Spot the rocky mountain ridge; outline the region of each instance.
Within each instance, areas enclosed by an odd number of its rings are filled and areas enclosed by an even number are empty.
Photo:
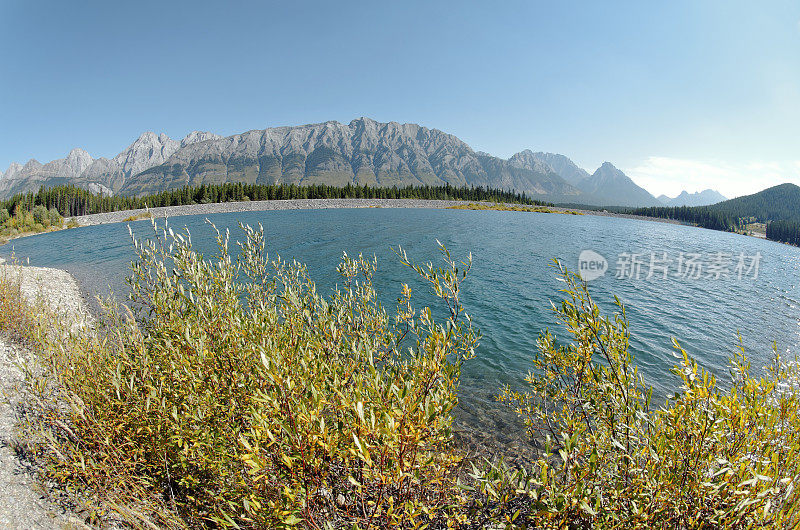
[[[111,159],[102,157],[95,159],[85,150],[78,148],[72,149],[66,157],[43,164],[32,158],[23,166],[13,162],[0,178],[0,197],[6,198],[17,193],[38,190],[42,185],[49,186],[72,184],[89,189],[94,192],[115,193],[126,180],[147,169],[164,162],[180,148],[198,142],[222,137],[206,132],[194,131],[178,142],[163,134],[157,135],[152,132],[145,132],[123,151]]]
[[[70,184],[106,193],[140,195],[191,185],[237,182],[264,184],[324,184],[340,186],[348,184],[381,186],[430,185],[479,186],[515,190],[541,200],[602,205],[650,205],[655,199],[618,170],[603,166],[591,176],[563,155],[523,151],[506,160],[475,150],[455,136],[415,124],[383,123],[367,118],[359,118],[346,125],[335,121],[291,127],[276,127],[223,137],[209,132],[194,131],[179,141],[162,134],[145,132],[123,151],[112,158],[93,158],[83,149],[74,149],[64,158],[44,164],[32,160],[23,166],[12,164],[0,179],[0,197],[60,184]]]
[[[533,164],[537,162],[548,166],[561,176],[565,180],[572,185],[577,187],[580,182],[591,176],[588,172],[578,166],[570,159],[564,155],[552,153],[540,152],[533,152],[530,150],[525,150],[512,156],[510,160],[512,163],[528,165]]]

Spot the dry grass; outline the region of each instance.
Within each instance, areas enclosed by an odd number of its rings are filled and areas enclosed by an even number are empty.
[[[145,213],[141,213],[133,215],[132,215],[122,220],[122,222],[131,222],[148,219],[153,219],[152,213],[148,212],[143,212]]]
[[[507,211],[535,213],[553,213],[575,215],[584,215],[580,212],[569,210],[562,210],[541,206],[529,206],[511,205],[503,203],[493,204],[468,203],[451,206],[447,209],[478,210]]]

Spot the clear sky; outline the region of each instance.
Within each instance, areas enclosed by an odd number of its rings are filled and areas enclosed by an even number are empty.
[[[796,1],[544,2],[251,2],[108,2],[0,0],[0,167],[34,158],[42,162],[63,157],[72,147],[82,147],[95,156],[114,156],[147,129],[179,138],[198,128],[226,135],[267,127],[369,117],[382,121],[414,122],[454,134],[475,148],[504,158],[525,148],[563,153],[589,171],[610,160],[655,195],[714,188],[728,196],[750,193],[780,182],[800,182],[800,3]]]

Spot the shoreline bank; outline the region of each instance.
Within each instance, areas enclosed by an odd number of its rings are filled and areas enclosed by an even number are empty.
[[[0,339],[0,391],[5,399],[0,402],[0,501],[0,527],[15,529],[88,528],[76,514],[69,512],[59,500],[63,498],[64,492],[54,488],[37,476],[38,468],[16,449],[26,440],[20,438],[18,427],[25,413],[25,374],[21,366],[30,366],[35,362],[36,352],[3,335]],[[59,318],[68,319],[76,326],[92,325],[93,317],[87,310],[84,299],[77,282],[71,274],[61,269],[24,266],[10,263],[0,259],[0,276],[19,283],[21,296],[31,304],[36,304],[38,299],[51,308]]]
[[[411,199],[291,199],[285,200],[248,201],[184,205],[119,211],[64,218],[65,224],[73,222],[80,226],[89,226],[138,220],[148,217],[148,213],[157,218],[244,212],[287,210],[378,208],[447,209],[474,204],[488,206],[501,205],[510,206],[525,206],[509,203],[498,203],[474,201]],[[557,213],[568,213],[575,212],[580,214],[643,220],[672,224],[685,224],[676,220],[616,213],[605,211],[586,210],[553,206],[546,206]]]

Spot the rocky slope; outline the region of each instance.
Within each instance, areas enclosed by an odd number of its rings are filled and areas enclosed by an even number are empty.
[[[508,160],[513,164],[517,164],[523,167],[541,164],[549,167],[571,185],[576,186],[582,181],[590,176],[588,172],[578,166],[570,159],[564,155],[552,153],[538,152],[533,152],[530,150],[525,150],[514,155]]]
[[[251,131],[229,137],[194,143],[180,149],[162,164],[156,165],[126,181],[119,193],[138,195],[186,185],[213,184],[232,181],[263,184],[292,183],[300,185],[323,184],[342,186],[348,184],[386,186],[425,185],[484,186],[515,190],[552,201],[580,195],[580,191],[566,183],[548,167],[522,168],[501,159],[473,151],[468,145],[456,137],[435,129],[430,129],[414,124],[380,123],[365,117],[346,124],[334,122],[293,127],[281,127]]]
[[[50,491],[45,491],[36,470],[24,456],[16,450],[23,441],[17,427],[26,409],[22,405],[26,398],[23,366],[35,366],[35,353],[3,336],[0,340],[0,388],[3,398],[0,402],[0,501],[0,528],[27,530],[39,529],[46,530],[61,528],[70,529],[89,528],[78,518],[53,502],[61,495]],[[32,306],[41,301],[50,307],[60,319],[72,322],[74,329],[92,324],[93,320],[86,310],[76,282],[68,273],[62,270],[32,267],[22,267],[5,264],[0,258],[0,275],[13,283],[19,280],[21,294]]]

